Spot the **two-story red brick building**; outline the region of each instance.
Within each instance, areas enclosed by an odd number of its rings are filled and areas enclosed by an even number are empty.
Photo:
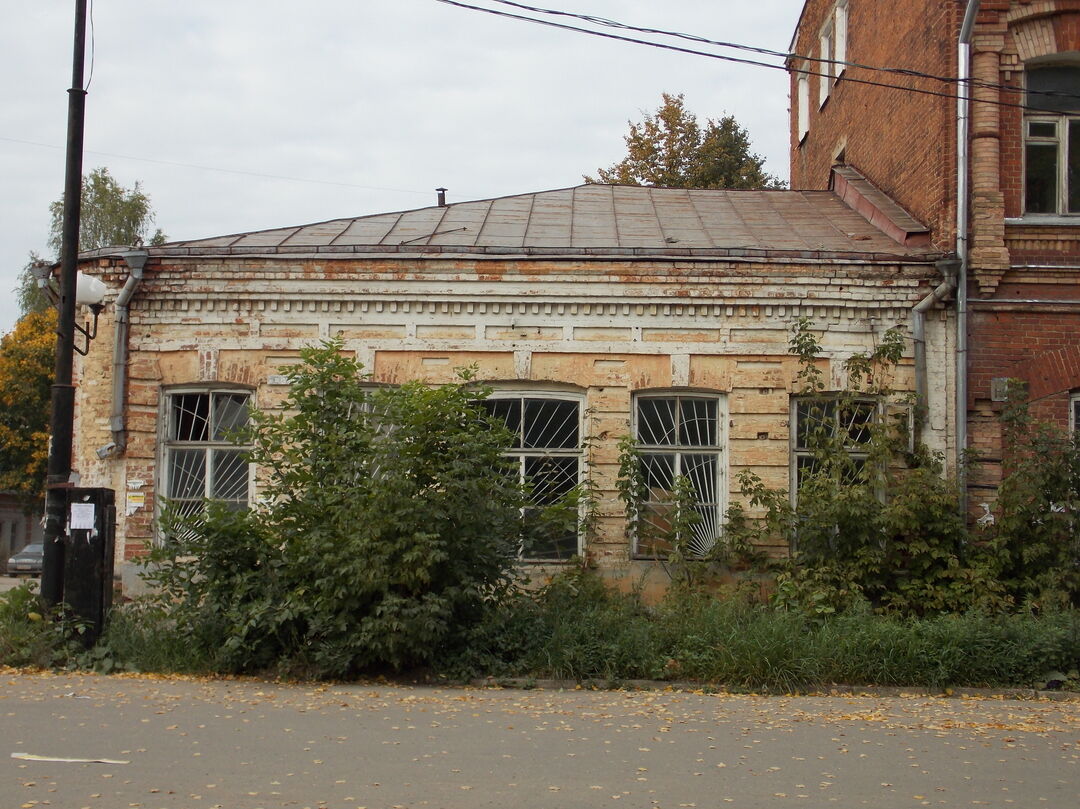
[[[979,451],[986,461],[969,478],[973,497],[988,496],[998,482],[1003,433],[998,417],[1010,378],[1025,380],[1037,415],[1076,427],[1080,408],[1080,0],[806,0],[791,47],[791,187],[833,189],[871,219],[880,214],[873,205],[859,199],[858,185],[873,184],[925,227],[910,236],[927,240],[938,250],[955,252],[960,262],[957,289],[929,308],[953,307],[958,313],[954,354],[957,371],[958,455],[965,447]]]

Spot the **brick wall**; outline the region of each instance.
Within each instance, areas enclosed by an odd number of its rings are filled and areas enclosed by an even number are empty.
[[[823,339],[825,377],[842,387],[841,362],[855,351],[870,351],[886,328],[908,323],[911,306],[925,295],[938,273],[931,261],[875,264],[852,261],[659,261],[647,263],[509,260],[483,278],[471,260],[384,261],[377,259],[304,262],[286,257],[252,266],[251,260],[151,260],[131,313],[126,455],[100,462],[92,451],[108,437],[109,396],[91,394],[91,383],[110,373],[108,342],[99,343],[83,363],[79,399],[80,442],[76,462],[85,484],[115,487],[121,516],[118,552],[129,559],[153,536],[162,393],[170,386],[221,382],[254,390],[257,406],[274,407],[285,389],[271,378],[307,344],[341,333],[345,345],[383,384],[419,379],[436,384],[453,380],[455,367],[477,365],[480,379],[514,390],[574,390],[587,413],[586,432],[597,440],[587,450],[586,463],[601,492],[598,535],[587,551],[602,569],[632,581],[652,564],[631,556],[625,533],[623,506],[616,494],[618,438],[629,433],[635,392],[675,389],[711,392],[723,398],[728,416],[722,453],[730,502],[738,497],[737,472],[751,468],[772,485],[787,486],[790,459],[789,410],[791,394],[798,391],[797,365],[786,349],[792,323],[807,316]],[[913,388],[913,361],[908,355],[897,370],[893,387],[904,392]],[[934,379],[949,379],[945,353],[930,351]],[[937,422],[927,438],[944,452],[947,426]],[[937,346],[948,322],[935,316],[927,324]]]
[[[827,188],[834,158],[842,149],[844,160],[931,229],[935,244],[947,249],[951,244],[954,230],[955,103],[952,99],[856,83],[865,80],[947,93],[952,92],[951,84],[849,67],[835,83],[824,106],[819,106],[818,77],[811,76],[809,132],[802,143],[798,143],[797,121],[792,120],[791,184],[793,188]],[[869,65],[899,67],[937,75],[955,75],[956,35],[962,10],[959,2],[936,0],[849,0],[847,61]],[[795,42],[796,54],[819,56],[819,31],[835,7],[835,0],[807,0]],[[792,74],[792,99],[796,98],[796,74]],[[788,64],[797,68],[800,63],[797,59]]]

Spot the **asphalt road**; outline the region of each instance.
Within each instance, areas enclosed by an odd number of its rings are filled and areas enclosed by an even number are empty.
[[[619,692],[476,689],[355,685],[318,687],[243,681],[209,681],[42,674],[0,673],[0,726],[7,749],[0,760],[0,802],[4,807],[254,809],[260,807],[383,808],[564,807],[835,807],[1074,807],[1080,805],[1080,703],[902,697],[760,697],[671,692]],[[24,757],[106,759],[107,763],[30,759]]]

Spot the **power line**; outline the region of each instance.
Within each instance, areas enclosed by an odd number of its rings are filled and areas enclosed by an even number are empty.
[[[649,46],[664,50],[716,59],[734,63],[787,71],[787,66],[721,54],[609,33],[469,4],[458,0],[435,0],[443,4],[502,17],[618,41]],[[722,47],[732,47],[784,58],[794,58],[829,64],[850,65],[857,68],[953,83],[979,88],[1019,91],[1023,88],[941,77],[901,68],[883,68],[816,58],[714,41],[691,35],[652,29],[642,29],[612,21],[599,24],[613,23],[616,27],[685,38]],[[898,90],[953,100],[957,98],[957,93],[900,85],[847,75],[845,82]],[[968,100],[995,106],[1042,112],[1046,110],[1019,103],[960,96]],[[549,13],[594,21],[605,20],[598,17],[537,9],[538,13]],[[796,73],[807,76],[833,77],[833,73],[797,68]],[[536,8],[505,0],[491,1],[526,9]],[[1074,98],[1080,98],[1072,94],[1046,93]]]
[[[1025,88],[1016,85],[1002,84],[970,79],[962,80],[956,77],[928,73],[907,68],[874,66],[851,61],[830,59],[710,39],[697,35],[655,28],[641,27],[597,16],[544,8],[507,0],[489,0],[491,2],[541,14],[574,18],[602,26],[651,34],[673,37],[715,46],[762,54],[785,59],[795,59],[829,65],[856,68],[869,71],[880,72],[929,79],[949,84],[964,84],[974,87],[1024,93]],[[1039,95],[1066,97],[1080,99],[1080,95],[1055,91],[1045,91]]]

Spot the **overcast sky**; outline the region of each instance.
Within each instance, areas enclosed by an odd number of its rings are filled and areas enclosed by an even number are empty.
[[[784,72],[588,36],[457,8],[432,0],[311,0],[305,4],[275,0],[98,0],[93,3],[93,66],[86,106],[84,173],[103,165],[126,187],[140,180],[169,239],[189,239],[433,205],[436,186],[446,186],[450,202],[566,187],[623,157],[627,122],[657,108],[661,92],[685,93],[687,106],[702,119],[730,113],[746,128],[771,173],[787,177],[787,85]],[[0,333],[10,330],[18,314],[12,290],[29,251],[47,252],[48,204],[63,192],[65,131],[75,5],[72,0],[0,0],[0,191]],[[803,0],[536,0],[529,4],[783,51],[788,47]],[[490,0],[462,0],[478,6],[515,11]],[[714,52],[753,58],[750,54],[713,48]]]

